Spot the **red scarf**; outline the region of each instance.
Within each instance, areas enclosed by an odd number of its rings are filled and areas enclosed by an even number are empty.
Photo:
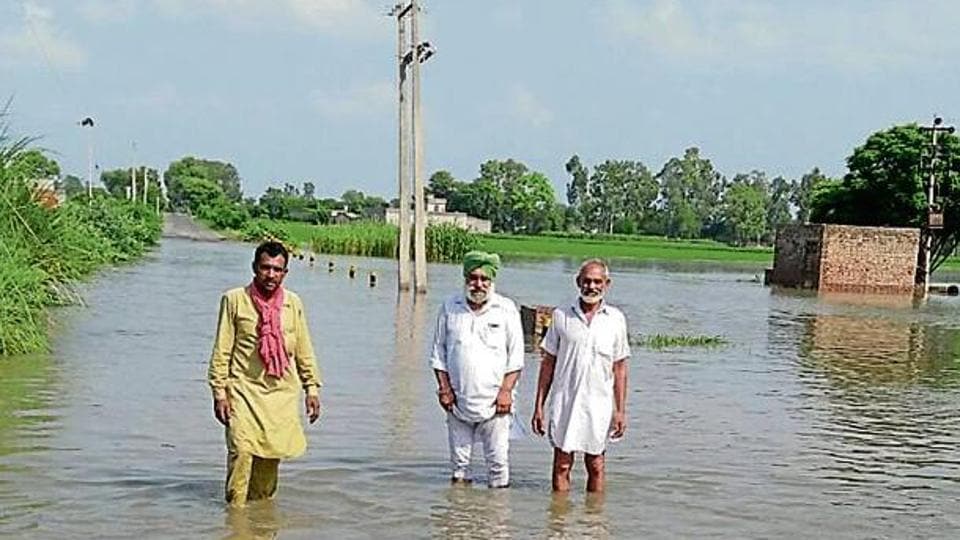
[[[258,350],[268,375],[281,379],[290,363],[284,344],[281,320],[281,313],[284,297],[283,287],[278,288],[271,297],[266,297],[252,282],[248,287],[249,294],[260,317],[257,327],[258,341]]]

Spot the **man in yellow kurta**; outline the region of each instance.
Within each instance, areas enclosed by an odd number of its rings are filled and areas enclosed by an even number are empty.
[[[301,388],[306,392],[305,406],[310,422],[315,422],[320,414],[319,388],[321,384],[302,302],[296,294],[283,288],[282,283],[288,271],[289,254],[281,243],[265,242],[256,249],[253,263],[254,281],[246,287],[232,289],[222,296],[217,331],[208,371],[208,381],[213,393],[215,417],[226,427],[227,465],[226,500],[233,505],[242,505],[248,501],[274,497],[277,489],[277,472],[280,459],[302,455],[306,447],[298,402]]]

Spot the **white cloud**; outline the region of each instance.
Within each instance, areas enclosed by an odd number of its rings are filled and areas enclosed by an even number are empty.
[[[200,16],[210,16],[222,18],[237,24],[262,26],[267,21],[281,21],[285,26],[292,21],[303,28],[317,30],[327,33],[346,36],[368,35],[376,29],[382,17],[378,10],[381,6],[368,0],[152,0],[153,6],[161,15],[172,18],[194,18]]]
[[[117,23],[129,21],[136,14],[137,8],[137,4],[135,0],[84,0],[77,2],[76,7],[80,16],[89,21],[97,23]]]
[[[12,27],[0,28],[0,65],[12,65],[21,64],[40,65],[47,63],[52,69],[79,69],[86,65],[87,55],[80,45],[62,33],[56,24],[53,10],[35,2],[29,1],[23,3],[23,15],[19,23]]]
[[[543,127],[551,123],[554,117],[553,112],[543,103],[541,99],[528,88],[518,84],[513,89],[510,96],[510,109],[519,119],[536,127]]]
[[[960,42],[954,38],[953,21],[960,19],[960,3],[933,0],[916,5],[903,2],[852,3],[820,1],[789,3],[758,0],[718,0],[710,2],[687,0],[657,0],[641,3],[628,0],[607,0],[596,11],[600,29],[614,39],[639,43],[648,51],[674,60],[699,61],[729,66],[792,63],[830,66],[841,69],[876,70],[892,67],[915,66],[918,62],[947,64],[960,50]]]
[[[380,81],[369,83],[352,85],[348,88],[341,88],[333,91],[325,90],[318,90],[311,93],[310,98],[311,104],[318,113],[327,118],[343,118],[387,113],[395,103],[397,97],[395,84],[388,81]]]

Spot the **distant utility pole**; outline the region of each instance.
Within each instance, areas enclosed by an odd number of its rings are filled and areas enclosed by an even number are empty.
[[[408,2],[397,4],[390,13],[398,22],[399,104],[398,116],[399,188],[399,245],[398,288],[402,291],[410,289],[409,247],[410,243],[409,178],[413,175],[415,287],[416,293],[427,293],[426,252],[426,217],[423,178],[423,158],[424,150],[421,111],[420,65],[435,53],[429,43],[419,41],[419,8],[417,0]],[[407,80],[407,67],[410,67],[410,81]],[[407,36],[408,19],[410,32]]]
[[[943,214],[935,201],[936,173],[939,155],[939,148],[937,139],[939,133],[954,133],[955,129],[953,126],[942,126],[942,118],[935,116],[931,126],[921,126],[920,129],[925,132],[929,132],[931,136],[930,146],[928,152],[928,158],[927,211],[927,219],[924,231],[924,240],[923,244],[924,256],[923,281],[923,291],[925,296],[929,292],[932,261],[933,241],[934,230],[943,229]]]
[[[133,163],[131,166],[131,181],[130,200],[137,203],[137,187],[136,176],[137,148],[136,141],[131,141],[131,144],[133,152]]]
[[[87,182],[88,206],[92,201],[92,185],[94,165],[93,135],[92,132],[96,122],[90,117],[86,117],[78,123],[81,127],[90,128],[87,132],[87,155],[88,159]]]

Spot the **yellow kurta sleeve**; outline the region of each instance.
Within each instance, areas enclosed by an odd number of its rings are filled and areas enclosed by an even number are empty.
[[[314,396],[319,395],[319,388],[322,384],[308,327],[304,308],[301,301],[297,301],[297,339],[295,355],[295,360],[301,384],[307,395]]]
[[[235,343],[236,329],[234,317],[234,310],[226,294],[221,297],[217,329],[208,369],[208,382],[215,399],[222,399],[227,397],[226,388],[229,372],[230,363]]]

